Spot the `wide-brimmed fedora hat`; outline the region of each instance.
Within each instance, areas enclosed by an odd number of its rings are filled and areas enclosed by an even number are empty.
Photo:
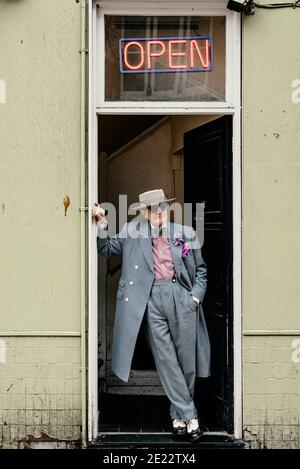
[[[139,194],[139,202],[136,203],[131,206],[136,210],[144,209],[153,205],[157,205],[161,203],[168,202],[175,200],[177,199],[175,198],[171,198],[167,199],[162,189],[157,189],[153,190],[147,191],[146,192]]]

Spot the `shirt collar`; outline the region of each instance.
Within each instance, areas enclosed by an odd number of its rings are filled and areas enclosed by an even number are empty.
[[[167,237],[168,235],[168,227],[166,222],[163,224],[161,228],[159,228],[155,227],[149,220],[150,232],[151,239],[152,238],[163,237]]]

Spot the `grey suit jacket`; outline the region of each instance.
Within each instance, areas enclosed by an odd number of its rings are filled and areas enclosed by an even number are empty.
[[[100,228],[97,244],[99,254],[108,257],[112,255],[122,255],[122,269],[116,296],[116,312],[113,333],[112,360],[112,371],[121,379],[127,383],[129,377],[132,359],[138,334],[146,308],[154,278],[154,271],[151,239],[149,235],[149,224],[146,219],[142,218],[125,224],[120,232],[109,239],[107,230]],[[190,291],[192,295],[200,299],[197,317],[197,346],[196,350],[197,360],[197,376],[206,377],[210,375],[210,344],[202,308],[202,302],[205,294],[207,281],[206,276],[207,269],[202,257],[201,250],[195,231],[191,227],[167,222],[170,235],[170,244],[176,275],[182,286]],[[179,234],[191,247],[189,255],[182,258],[182,247],[174,244],[172,240],[174,234]]]

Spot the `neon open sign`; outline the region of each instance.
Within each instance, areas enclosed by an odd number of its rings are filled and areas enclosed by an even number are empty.
[[[189,36],[187,37],[172,37],[150,38],[123,38],[119,40],[120,70],[121,73],[140,73],[185,72],[205,72],[212,71],[214,66],[213,45],[213,40],[212,36]]]

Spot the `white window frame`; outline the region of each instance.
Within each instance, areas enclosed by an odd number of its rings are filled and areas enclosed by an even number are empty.
[[[179,3],[173,2],[170,14],[170,3],[130,2],[102,2],[100,1],[95,3],[99,5],[97,17],[98,24],[96,49],[95,51],[97,63],[96,76],[97,83],[96,96],[97,108],[102,109],[102,114],[107,112],[110,113],[115,109],[138,109],[142,107],[149,109],[169,108],[171,111],[178,107],[192,109],[207,108],[217,110],[229,110],[234,108],[235,104],[234,100],[235,94],[233,77],[236,69],[235,62],[236,56],[233,30],[234,31],[237,15],[233,12],[224,8],[223,2],[186,2],[184,7]],[[159,16],[199,16],[226,16],[226,56],[225,101],[215,101],[211,102],[205,101],[182,101],[178,102],[170,101],[105,101],[105,71],[105,15],[113,15],[127,16],[128,15]]]
[[[98,115],[112,114],[119,115],[142,114],[181,115],[233,115],[233,281],[234,375],[234,436],[242,439],[242,332],[241,247],[242,236],[241,229],[242,225],[241,150],[241,15],[226,9],[227,2],[222,0],[206,2],[184,2],[176,0],[166,0],[162,2],[134,1],[98,1],[89,2],[89,160],[88,164],[89,210],[89,244],[88,248],[89,270],[88,291],[89,295],[88,347],[88,434],[89,442],[98,436],[98,310],[98,299],[96,233],[96,228],[91,219],[91,209],[98,196]],[[194,16],[218,15],[227,17],[226,32],[226,102],[113,102],[105,102],[99,98],[99,83],[103,99],[104,87],[105,54],[104,43],[104,14],[124,15],[129,14],[158,15],[170,15],[170,8],[173,16],[196,15]]]

